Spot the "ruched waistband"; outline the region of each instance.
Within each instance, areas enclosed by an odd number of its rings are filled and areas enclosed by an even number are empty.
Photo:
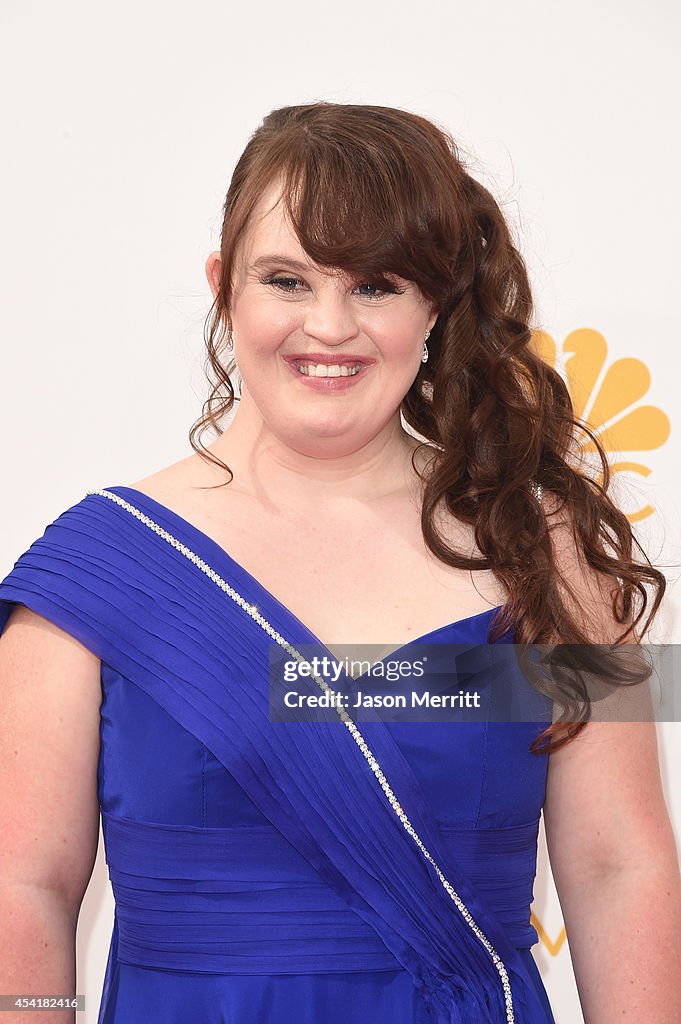
[[[102,819],[107,864],[116,904],[117,960],[130,964],[153,968],[231,974],[314,973],[395,970],[402,967],[368,923],[357,914],[319,877],[312,866],[274,827],[207,828],[132,821],[103,812]],[[441,826],[442,841],[450,860],[464,871],[480,896],[505,929],[512,946],[527,949],[537,941],[537,933],[529,920],[535,871],[538,821],[502,829],[461,829]]]

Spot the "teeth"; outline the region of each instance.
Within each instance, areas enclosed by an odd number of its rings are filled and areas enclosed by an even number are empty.
[[[299,371],[305,375],[319,377],[331,377],[356,375],[359,371],[361,367],[361,363],[357,363],[352,368],[346,365],[342,366],[335,364],[331,365],[321,364],[298,364]]]

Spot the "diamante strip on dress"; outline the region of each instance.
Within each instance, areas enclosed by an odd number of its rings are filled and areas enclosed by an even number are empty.
[[[470,912],[429,852],[400,804],[363,736],[344,708],[335,707],[340,719],[347,728],[358,746],[397,817],[424,857],[431,865],[443,887],[469,926],[491,958],[500,976],[505,998],[507,1024],[514,1024],[515,1019],[511,989],[507,969],[490,941],[477,924]],[[130,513],[182,554],[214,582],[236,603],[274,640],[301,664],[310,665],[296,648],[287,642],[257,610],[257,606],[249,603],[193,551],[135,506],[107,489],[95,489],[86,492],[87,495],[98,495],[108,498]],[[309,673],[323,692],[336,697],[335,692],[324,679],[313,673]],[[541,501],[541,486],[532,484],[534,493]]]

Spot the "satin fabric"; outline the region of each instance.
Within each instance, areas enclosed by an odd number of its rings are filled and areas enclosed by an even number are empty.
[[[132,513],[142,514],[209,565],[292,644],[319,643],[311,632],[212,540],[168,509],[132,488],[107,488],[125,507],[101,494],[89,495],[58,518],[18,561],[0,588],[3,626],[12,602],[21,601],[67,630],[102,658],[102,738],[99,784],[107,857],[117,908],[99,1021],[185,1020],[192,998],[211,1005],[198,1019],[222,1021],[334,1020],[334,1014],[355,1020],[499,1022],[508,1020],[498,970],[393,812],[350,734],[340,722],[271,723],[267,716],[266,670],[270,639],[257,623],[188,558]],[[538,823],[544,796],[546,759],[529,754],[529,743],[547,723],[541,722],[361,723],[360,729],[422,840],[509,971],[515,1022],[537,1024],[554,1019],[529,950],[537,935],[528,922]],[[483,613],[428,634],[428,641],[484,644],[492,614]]]

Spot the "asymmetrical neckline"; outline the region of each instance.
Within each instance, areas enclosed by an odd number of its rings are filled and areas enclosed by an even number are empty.
[[[206,561],[213,565],[217,562],[225,563],[230,571],[248,584],[250,591],[257,595],[256,604],[259,608],[262,603],[274,605],[279,611],[296,625],[298,631],[307,637],[307,642],[322,649],[335,660],[336,656],[326,643],[282,601],[275,596],[261,581],[250,572],[219,543],[203,530],[161,502],[139,489],[125,485],[116,485],[103,488],[133,503],[146,505],[150,513],[162,514],[175,530],[183,533],[190,541],[189,546],[199,553],[197,549],[202,548],[206,554]],[[491,618],[504,605],[499,605],[450,622],[411,639],[384,655],[381,661],[398,657],[402,652],[415,645],[427,643],[441,634],[451,632],[455,635]]]

